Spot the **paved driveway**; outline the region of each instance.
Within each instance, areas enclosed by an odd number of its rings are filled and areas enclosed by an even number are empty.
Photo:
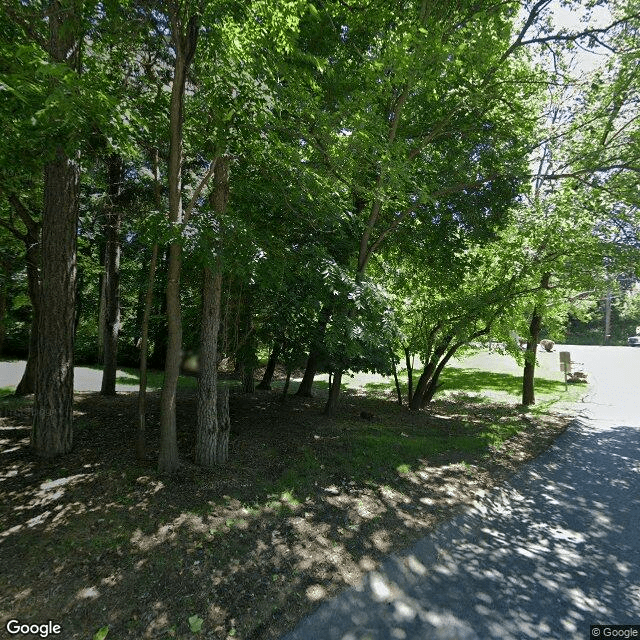
[[[389,558],[378,571],[369,573],[362,584],[323,605],[282,640],[420,640],[425,639],[491,640],[587,640],[590,624],[640,624],[640,348],[568,347],[574,361],[582,362],[592,381],[591,392],[575,422],[546,453],[518,473],[512,481],[405,552]]]

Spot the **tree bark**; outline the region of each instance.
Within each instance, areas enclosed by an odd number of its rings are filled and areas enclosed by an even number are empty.
[[[27,287],[32,309],[29,337],[28,355],[25,369],[15,391],[16,397],[35,393],[37,367],[38,333],[40,306],[40,240],[41,228],[40,223],[35,220],[33,215],[14,193],[9,193],[8,197],[11,205],[24,224],[27,232],[18,234],[14,231],[14,235],[23,241],[25,249],[27,280]]]
[[[219,431],[217,447],[216,463],[220,465],[224,464],[228,458],[228,448],[230,432],[229,387],[225,387],[218,393],[218,427]]]
[[[333,416],[337,410],[343,372],[341,369],[334,372],[332,384],[330,385],[328,398],[324,410],[324,415]]]
[[[39,266],[40,258],[39,225],[34,224],[35,229],[27,231],[26,251],[27,273],[28,290],[32,308],[32,313],[29,338],[28,357],[23,375],[16,388],[15,395],[22,396],[35,393],[38,356],[38,328],[40,320],[40,299]]]
[[[119,290],[120,270],[120,232],[121,220],[120,197],[123,167],[121,158],[113,153],[108,159],[108,181],[109,201],[107,210],[106,229],[106,241],[104,263],[104,288],[105,310],[103,330],[103,373],[101,389],[101,395],[116,395],[117,352],[120,323],[120,294]]]
[[[446,337],[435,349],[431,357],[425,367],[418,381],[409,406],[411,410],[419,410],[423,405],[424,399],[433,375],[437,368],[440,359],[445,353],[451,341],[452,337]]]
[[[288,392],[290,384],[291,375],[292,371],[290,367],[287,367],[285,381],[282,392],[282,401],[285,401],[288,394]]]
[[[540,306],[536,304],[533,310],[529,328],[529,333],[525,355],[525,362],[523,374],[522,399],[522,404],[527,407],[535,403],[535,374],[537,346],[540,339],[540,333],[542,326],[542,315],[540,310]],[[551,272],[544,272],[541,277],[540,286],[541,291],[550,289],[550,284]]]
[[[313,397],[312,389],[315,376],[317,371],[319,358],[319,348],[313,345],[310,350],[302,380],[295,394],[302,397]]]
[[[529,335],[525,355],[525,361],[523,375],[523,382],[522,405],[527,406],[535,404],[535,390],[534,388],[536,360],[536,354],[542,322],[542,318],[536,305],[533,311],[529,329]]]
[[[153,244],[147,286],[144,301],[144,308],[141,325],[140,352],[140,375],[138,401],[138,424],[135,447],[137,460],[142,460],[146,459],[146,401],[148,345],[149,324],[153,302],[153,295],[158,258],[158,243]],[[153,155],[154,178],[154,192],[156,208],[160,212],[162,205],[159,165],[159,154],[156,148]]]
[[[444,368],[451,358],[462,345],[462,343],[458,343],[453,346],[440,361],[435,368],[423,397],[421,406],[424,407],[431,402],[437,390],[441,385],[438,384],[440,376]]]
[[[222,275],[219,259],[216,259],[215,267],[205,267],[203,281],[203,305],[201,323],[200,350],[200,361],[198,386],[196,439],[195,459],[197,464],[206,467],[211,467],[226,460],[226,445],[222,441],[224,437],[224,424],[220,424],[219,413],[225,411],[225,407],[219,407],[217,376],[218,368],[218,337],[220,325],[221,305]],[[214,176],[214,187],[211,197],[212,207],[220,219],[226,211],[229,191],[228,159],[221,157],[216,160],[216,168]],[[228,392],[226,412],[228,416]]]
[[[314,334],[311,341],[310,350],[303,378],[296,393],[297,396],[306,397],[312,397],[312,387],[319,363],[327,325],[331,316],[331,310],[328,306],[323,306],[320,312]]]
[[[261,382],[257,385],[256,389],[261,390],[271,390],[271,383],[282,347],[282,343],[279,339],[274,345],[272,350]]]
[[[153,292],[155,281],[155,276],[157,265],[158,249],[158,245],[154,244],[152,248],[151,261],[149,271],[147,287],[144,304],[144,311],[141,328],[140,353],[140,375],[138,401],[138,427],[136,437],[136,457],[140,460],[146,459],[146,401],[147,379],[148,339],[149,326],[149,322],[153,300]]]
[[[15,390],[14,395],[19,396],[23,396],[35,393],[37,369],[38,339],[38,332],[39,314],[34,306],[32,309],[32,316],[29,336],[28,355],[24,372]]]
[[[242,311],[242,342],[238,351],[236,364],[240,370],[240,374],[242,383],[242,393],[255,394],[255,384],[254,373],[257,362],[255,330],[253,324],[253,319],[252,294],[251,290],[247,289]]]
[[[408,347],[404,347],[405,360],[407,371],[408,395],[407,401],[410,406],[413,396],[413,368],[411,359],[411,355]]]
[[[395,355],[393,352],[391,356],[392,361],[393,373],[395,384],[398,402],[399,405],[402,406],[402,397],[401,390],[398,377],[397,370]]]
[[[166,295],[161,295],[154,299],[152,310],[153,322],[151,316],[149,329],[153,342],[153,349],[149,356],[149,365],[153,368],[160,369],[164,369],[166,356],[167,344],[167,302]],[[160,253],[161,249],[159,246],[158,262],[156,268],[156,276],[157,286],[162,290],[166,292],[168,265],[168,258],[169,254],[168,247]]]
[[[45,196],[42,227],[42,284],[40,294],[40,307],[48,312],[39,314],[36,387],[34,406],[34,419],[31,437],[32,446],[37,456],[52,457],[71,451],[73,437],[73,402],[76,271],[76,239],[78,212],[79,170],[77,163],[68,156],[62,147],[58,147],[54,159],[46,164],[44,190]]]
[[[160,404],[160,449],[157,470],[161,473],[173,473],[179,467],[176,426],[176,406],[177,384],[180,373],[182,338],[181,309],[180,305],[181,243],[177,238],[170,243],[166,292],[167,308],[167,348],[164,379]],[[191,18],[185,31],[180,14],[180,6],[173,4],[170,8],[172,31],[172,38],[176,52],[170,108],[170,141],[168,171],[169,201],[169,220],[175,230],[179,227],[183,220],[182,185],[183,121],[184,96],[187,70],[195,52],[198,32],[198,22],[195,16]]]
[[[201,327],[200,350],[200,365],[198,383],[196,449],[195,458],[197,464],[206,467],[213,467],[218,462],[218,440],[219,434],[217,398],[217,342],[220,320],[220,307],[222,275],[218,265],[215,270],[209,267],[204,268],[203,293],[203,305]]]
[[[250,394],[255,393],[256,386],[254,376],[254,368],[249,365],[244,365],[242,371],[242,389],[243,393]]]
[[[422,402],[432,375],[436,367],[435,355],[425,366],[423,371],[419,378],[409,406],[411,411],[419,410],[422,406]]]
[[[46,313],[40,313],[38,329],[37,371],[31,444],[37,456],[53,457],[70,451],[73,441],[73,397],[75,317],[77,259],[77,226],[79,207],[79,165],[60,144],[52,150],[52,157],[45,162],[41,250],[42,264],[40,298],[40,309],[46,309]],[[79,29],[81,4],[76,0],[59,0],[55,11],[48,14],[48,54],[53,61],[65,64],[75,71],[79,71],[81,33]]]

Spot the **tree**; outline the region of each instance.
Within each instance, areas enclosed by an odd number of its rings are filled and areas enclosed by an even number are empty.
[[[34,419],[31,440],[35,452],[40,456],[51,457],[68,452],[72,447],[73,430],[74,329],[76,284],[76,237],[79,201],[79,168],[76,149],[67,149],[59,139],[51,148],[44,167],[44,203],[42,223],[40,307],[48,311],[40,314],[38,330],[38,366],[34,407]],[[60,0],[54,4],[57,10],[48,15],[48,53],[51,63],[59,66],[64,78],[79,71],[82,34],[81,3],[76,0]],[[63,91],[62,82],[51,79],[51,91]]]
[[[16,388],[15,394],[21,396],[34,393],[37,368],[38,329],[40,313],[40,222],[34,213],[28,209],[16,193],[11,191],[6,195],[11,210],[17,219],[11,214],[8,221],[1,220],[0,224],[10,231],[10,233],[24,245],[27,277],[27,290],[32,311],[29,335],[29,341],[27,361],[23,375]]]
[[[343,26],[331,52],[332,72],[318,73],[319,99],[327,115],[314,112],[303,132],[308,155],[333,178],[333,189],[342,194],[348,224],[356,243],[352,242],[350,264],[357,278],[363,277],[372,257],[399,234],[414,232],[421,225],[420,234],[437,217],[447,213],[447,201],[457,194],[461,199],[477,192],[513,191],[522,167],[522,149],[518,147],[514,126],[531,127],[525,115],[528,70],[515,54],[504,59],[514,15],[506,6],[499,12],[494,5],[464,4],[436,7],[423,2],[417,10],[399,12],[395,7],[376,5],[376,12],[367,12],[366,21],[360,15],[332,6]],[[326,409],[329,414],[335,409],[342,374],[338,369]],[[352,315],[355,311],[348,304],[343,311]],[[486,208],[474,212],[479,218]],[[513,169],[505,171],[510,159]]]
[[[116,154],[110,154],[107,165],[108,181],[108,199],[105,228],[106,236],[106,243],[104,255],[104,269],[103,286],[105,306],[103,333],[103,360],[104,364],[101,391],[102,395],[115,395],[118,342],[120,319],[120,251],[121,204],[120,200],[122,188],[123,168],[122,158]]]
[[[188,70],[196,51],[199,29],[199,17],[194,7],[188,4],[183,6],[176,2],[171,2],[169,8],[171,36],[175,52],[170,110],[170,139],[168,173],[169,207],[169,222],[176,230],[181,227],[183,220],[182,185],[184,96]],[[176,470],[179,464],[176,431],[176,400],[177,382],[180,371],[182,342],[181,308],[180,302],[181,244],[178,237],[170,243],[166,294],[168,331],[165,373],[161,397],[160,422],[161,439],[158,468],[161,473],[170,473]]]
[[[218,418],[220,411],[218,402],[225,399],[218,398],[217,372],[218,368],[218,336],[220,320],[222,273],[219,255],[214,246],[210,244],[211,257],[203,269],[202,300],[202,313],[200,347],[200,357],[196,438],[196,462],[206,468],[226,462],[228,431]],[[211,196],[211,207],[216,217],[215,223],[219,226],[226,211],[229,194],[229,159],[223,156],[215,159],[214,187]]]

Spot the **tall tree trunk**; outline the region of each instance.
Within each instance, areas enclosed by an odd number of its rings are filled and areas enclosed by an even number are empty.
[[[101,395],[115,395],[116,388],[117,352],[120,323],[120,294],[119,290],[120,270],[120,230],[121,222],[120,195],[123,169],[121,157],[113,153],[108,159],[108,181],[109,201],[107,211],[104,274],[105,310],[103,338],[103,373],[101,391]]]
[[[218,438],[219,432],[217,399],[217,342],[220,319],[220,304],[222,275],[218,264],[215,269],[208,267],[204,268],[203,291],[203,303],[201,327],[197,409],[197,422],[195,459],[197,464],[206,467],[214,466],[217,462],[218,452]]]
[[[144,311],[141,328],[140,353],[140,373],[138,403],[138,427],[136,435],[136,445],[135,447],[137,459],[142,460],[146,458],[146,406],[147,372],[148,342],[149,322],[153,300],[153,292],[155,281],[155,276],[157,265],[158,249],[158,245],[154,244],[152,248],[151,261],[149,271],[147,287],[144,304]]]
[[[53,457],[71,450],[73,439],[73,393],[77,248],[77,226],[79,207],[79,165],[60,144],[53,151],[52,157],[46,161],[44,172],[44,203],[42,221],[41,255],[42,259],[40,306],[47,313],[40,313],[38,331],[38,359],[31,444],[36,454],[45,457]],[[66,64],[74,71],[79,71],[81,34],[79,30],[81,4],[76,0],[59,0],[48,16],[48,54],[54,62]]]
[[[244,364],[242,370],[242,389],[243,393],[250,394],[255,393],[255,386],[254,371],[255,371],[254,367],[249,364]]]
[[[536,304],[533,311],[529,329],[529,333],[525,355],[525,361],[523,375],[523,382],[522,405],[527,406],[535,404],[535,391],[534,387],[536,359],[536,353],[542,321],[542,317]]]
[[[37,372],[33,425],[31,437],[32,446],[37,455],[51,457],[71,451],[73,435],[73,385],[76,277],[76,239],[78,212],[79,172],[78,164],[68,156],[62,147],[57,147],[55,158],[45,166],[44,203],[42,230],[42,284],[40,294],[40,308],[47,312],[39,314]]]
[[[26,227],[26,233],[19,235],[25,246],[27,281],[28,293],[32,308],[27,362],[23,375],[16,388],[15,395],[22,396],[34,393],[36,385],[39,317],[40,313],[40,241],[41,229],[40,224],[15,194],[9,193],[10,203]]]
[[[257,363],[255,330],[253,324],[253,296],[251,290],[247,289],[243,305],[242,314],[242,342],[237,355],[237,365],[241,377],[242,385],[242,392],[252,394],[255,392],[255,384],[254,373]]]
[[[153,302],[153,295],[158,258],[158,243],[153,244],[146,291],[144,301],[144,308],[141,325],[140,352],[140,375],[138,401],[138,424],[135,449],[137,458],[141,460],[146,459],[146,407],[147,373],[148,344],[149,324]],[[162,211],[162,202],[159,165],[159,154],[156,148],[153,155],[154,178],[154,191],[156,210]]]
[[[297,396],[306,397],[312,397],[312,388],[315,375],[320,361],[320,357],[324,342],[324,337],[326,332],[326,328],[332,313],[331,309],[326,305],[321,308],[314,334],[311,341],[310,350],[303,378],[296,393]]]
[[[182,333],[180,299],[181,245],[179,241],[175,240],[170,244],[166,294],[168,330],[165,372],[160,404],[160,446],[158,469],[160,473],[172,473],[179,467],[176,426],[176,396],[181,361]],[[175,57],[172,92],[170,106],[170,141],[168,171],[169,199],[169,220],[174,228],[179,228],[183,219],[182,188],[183,120],[184,94],[187,70],[195,52],[198,32],[198,22],[196,16],[192,16],[184,30],[179,4],[172,4],[170,8],[172,31],[172,38],[176,53]]]
[[[256,389],[261,390],[271,390],[271,384],[279,356],[282,349],[282,342],[279,338],[275,343],[270,355],[262,380],[257,386]]]
[[[225,409],[216,404],[221,400],[218,396],[217,374],[218,370],[218,336],[220,325],[222,278],[220,263],[217,259],[214,268],[208,266],[204,268],[200,348],[195,459],[197,464],[206,467],[211,467],[226,460],[226,446],[222,440],[226,436],[220,431],[224,426],[219,423],[219,413]],[[214,177],[214,188],[211,195],[211,204],[219,219],[225,214],[227,205],[229,190],[228,159],[221,157],[216,160],[216,167]],[[226,409],[228,416],[228,405]]]
[[[170,473],[178,469],[179,464],[177,444],[176,419],[176,405],[177,385],[180,371],[182,338],[180,295],[181,249],[179,242],[175,242],[170,245],[166,294],[167,308],[167,348],[165,362],[165,371],[160,404],[160,447],[158,469],[160,473]]]
[[[303,377],[296,393],[296,395],[304,397],[313,397],[312,389],[315,376],[317,371],[319,360],[319,354],[320,348],[316,345],[312,345],[307,361]]]
[[[525,355],[525,362],[523,374],[522,399],[522,404],[527,407],[535,403],[535,392],[534,388],[537,346],[539,342],[542,323],[542,318],[539,303],[537,303],[533,310],[529,328],[529,333]],[[544,272],[541,277],[540,286],[541,291],[550,289],[550,284],[551,272]]]
[[[100,293],[98,309],[98,329],[97,333],[98,353],[98,362],[104,365],[104,350],[105,336],[106,314],[106,280],[104,272],[99,274],[99,289]],[[102,250],[102,263],[104,266],[105,260],[105,254]]]
[[[154,303],[152,306],[152,314],[154,316],[154,321],[150,318],[150,325],[149,329],[154,345],[149,357],[149,364],[152,368],[163,369],[165,364],[167,345],[167,302],[166,295],[162,295],[154,298]],[[168,247],[160,253],[161,250],[159,246],[158,260],[156,270],[156,279],[158,288],[162,291],[166,292],[168,264]]]
[[[218,399],[217,403],[218,411],[218,428],[219,432],[217,446],[216,463],[219,465],[224,464],[228,458],[228,447],[230,432],[229,387],[223,387],[218,394]]]
[[[423,371],[419,378],[410,403],[409,402],[409,407],[412,411],[419,410],[422,406],[423,399],[428,387],[429,382],[438,362],[433,356],[425,366]]]

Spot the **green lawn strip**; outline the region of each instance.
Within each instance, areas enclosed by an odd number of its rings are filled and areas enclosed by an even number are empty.
[[[126,374],[123,376],[119,376],[115,379],[118,384],[129,385],[139,385],[139,369],[133,368],[120,368],[118,369]],[[162,388],[164,377],[164,372],[157,370],[147,370],[147,387],[150,389],[158,389]],[[193,376],[180,375],[178,379],[178,389],[193,389],[197,388],[197,378]]]
[[[484,371],[479,369],[449,367],[443,371],[439,381],[440,385],[436,398],[446,392],[463,392],[467,394],[481,394],[485,391],[492,391],[504,394],[506,400],[511,398],[518,399],[522,393],[522,375]],[[558,395],[565,392],[564,382],[537,377],[535,381],[536,395],[542,399],[548,397],[555,402]],[[364,386],[365,391],[376,397],[387,397],[397,394],[394,381],[388,382],[368,382]],[[399,382],[404,399],[406,397],[408,388],[406,377]],[[414,387],[419,378],[421,371],[414,371]]]
[[[139,385],[140,375],[139,368],[125,367],[118,367],[116,380],[116,384],[134,386]],[[157,389],[161,389],[164,381],[164,371],[149,369],[147,372],[147,388],[151,390]],[[178,389],[193,389],[197,388],[197,378],[194,376],[180,375],[178,381]],[[83,365],[88,369],[102,371],[102,365]]]
[[[491,449],[498,450],[510,438],[526,427],[526,422],[516,415],[511,418],[497,420],[480,425],[471,422],[459,424],[455,434],[447,433],[436,427],[416,427],[404,426],[401,433],[397,427],[380,425],[349,425],[341,435],[318,445],[307,445],[300,447],[298,456],[293,462],[271,486],[271,492],[276,495],[287,491],[298,500],[304,500],[304,496],[313,492],[314,486],[334,483],[340,481],[372,483],[378,485],[384,484],[392,476],[416,470],[427,461],[446,455],[456,458],[467,455],[471,458]]]

